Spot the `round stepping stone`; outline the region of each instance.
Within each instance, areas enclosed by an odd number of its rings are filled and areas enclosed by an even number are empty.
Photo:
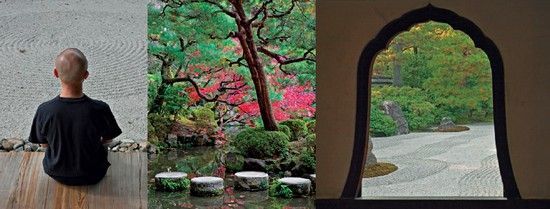
[[[239,190],[250,191],[258,191],[265,190],[268,188],[269,182],[269,177],[267,173],[254,171],[242,171],[244,172],[239,172],[235,173],[235,188]]]
[[[288,186],[292,191],[294,196],[304,196],[309,194],[311,189],[311,180],[305,178],[295,177],[287,177],[277,180],[284,185]]]
[[[191,189],[190,194],[194,196],[203,197],[214,196],[218,196],[223,194],[224,184],[223,179],[218,177],[196,177],[191,179]]]
[[[162,172],[155,175],[155,182],[157,190],[170,191],[180,191],[185,189],[189,187],[189,183],[187,179],[186,180],[187,174],[183,172]]]

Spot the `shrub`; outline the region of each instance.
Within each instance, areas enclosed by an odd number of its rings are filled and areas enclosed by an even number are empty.
[[[313,150],[314,152],[316,147],[315,141],[316,139],[316,134],[314,133],[311,134],[307,135],[305,139],[306,139],[306,145],[307,147],[311,147]]]
[[[315,173],[316,169],[316,161],[315,154],[313,150],[307,147],[305,148],[303,148],[298,158],[299,160],[299,162],[301,162],[305,170],[309,173]]]
[[[292,132],[290,128],[291,127],[289,127],[285,125],[280,124],[277,126],[279,130],[280,131],[286,134],[289,138],[289,140],[292,136]]]
[[[313,134],[315,133],[316,125],[316,120],[312,120],[310,121],[306,124],[308,131],[308,132]]]
[[[381,87],[373,87],[371,97],[371,107],[375,107],[378,108],[382,101],[387,100],[395,101],[401,108],[408,123],[410,130],[421,130],[429,127],[437,123],[436,118],[437,113],[436,106],[430,102],[431,99],[426,91],[418,88],[404,87],[383,86]],[[371,113],[371,125],[377,125],[372,122],[381,118],[374,119],[375,115]]]
[[[148,114],[148,140],[151,142],[155,143],[155,144],[164,139],[168,137],[167,136],[170,131],[171,125],[172,123],[169,117],[156,113],[150,113],[152,114]]]
[[[371,135],[376,137],[385,136],[391,136],[396,134],[397,128],[396,124],[390,116],[386,115],[377,107],[372,107],[371,105],[371,114],[370,129],[369,131]]]
[[[265,131],[265,130],[256,128],[256,129],[247,128],[239,133],[235,137],[231,142],[231,145],[235,147],[239,152],[243,153],[247,157],[264,159],[262,158],[271,158],[279,155],[284,153],[288,151],[288,147],[289,137],[284,133],[280,131]]]
[[[197,107],[192,109],[192,114],[194,118],[194,120],[197,126],[201,128],[207,128],[214,127],[216,126],[215,115],[215,114],[210,108],[206,107]]]
[[[293,141],[297,140],[301,137],[305,136],[307,133],[307,128],[306,124],[303,120],[297,119],[289,119],[291,120],[284,121],[279,124],[285,125],[289,127],[292,133],[292,135],[291,140]]]
[[[283,184],[278,181],[274,181],[270,186],[268,192],[270,196],[274,197],[291,198],[293,197],[293,193],[291,189],[287,186]]]
[[[226,154],[225,155],[225,165],[228,171],[231,172],[237,172],[242,170],[244,165],[244,158],[241,153],[233,151],[231,151]]]

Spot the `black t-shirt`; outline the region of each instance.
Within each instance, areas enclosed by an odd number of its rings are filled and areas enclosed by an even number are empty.
[[[109,107],[105,102],[92,99],[84,95],[83,97],[77,98],[65,98],[58,96],[51,100],[43,103],[39,106],[34,118],[30,134],[29,141],[33,143],[48,144],[43,161],[43,166],[46,173],[53,176],[66,177],[76,177],[93,175],[105,171],[110,165],[107,159],[107,151],[103,146],[101,142],[101,138],[110,139],[114,138],[121,134],[121,130],[118,125]]]

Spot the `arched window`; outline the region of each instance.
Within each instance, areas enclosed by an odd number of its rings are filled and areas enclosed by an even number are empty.
[[[357,78],[357,103],[354,147],[350,169],[344,190],[342,194],[342,198],[351,198],[360,196],[361,193],[360,188],[364,164],[366,156],[364,155],[367,144],[367,140],[369,124],[370,94],[372,70],[372,65],[376,56],[381,50],[385,49],[388,43],[398,34],[407,30],[415,24],[431,21],[435,21],[449,24],[453,28],[464,32],[473,40],[476,47],[482,49],[487,55],[490,61],[492,73],[494,115],[495,135],[497,154],[498,161],[504,189],[504,197],[511,199],[519,199],[520,195],[514,177],[510,160],[506,135],[505,103],[504,94],[504,72],[502,58],[495,44],[482,33],[481,29],[472,22],[462,17],[451,11],[434,7],[430,5],[420,9],[414,10],[391,22],[381,30],[374,40],[370,41],[364,49],[359,59]]]

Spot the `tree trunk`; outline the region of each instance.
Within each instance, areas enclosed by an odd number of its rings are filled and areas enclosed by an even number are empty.
[[[401,60],[402,51],[402,47],[401,43],[396,43],[394,47],[395,47],[395,51],[396,55],[394,62],[393,75],[393,81],[394,86],[400,87],[403,86],[403,82],[401,72],[401,64],[402,58]]]
[[[235,0],[237,1],[231,1],[236,11],[236,15],[235,20],[238,27],[238,31],[236,35],[243,50],[243,56],[246,61],[251,74],[255,89],[258,103],[264,127],[267,131],[277,131],[277,124],[273,115],[267,85],[267,81],[261,61],[258,55],[258,52],[255,44],[251,26],[249,23],[243,8],[241,1]]]

